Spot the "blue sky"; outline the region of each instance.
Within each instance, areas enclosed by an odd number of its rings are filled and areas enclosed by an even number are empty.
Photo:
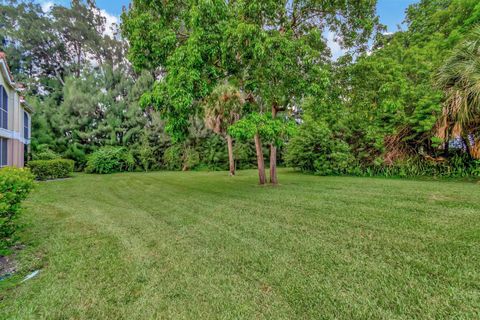
[[[405,15],[405,9],[411,4],[419,2],[418,0],[378,0],[377,12],[380,17],[381,22],[387,26],[389,33],[398,30],[397,25],[399,25],[403,22]]]

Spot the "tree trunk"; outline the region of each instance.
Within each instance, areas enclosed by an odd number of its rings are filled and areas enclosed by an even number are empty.
[[[271,144],[270,147],[270,183],[275,185],[278,184],[277,173],[277,147],[273,144]]]
[[[270,146],[270,183],[275,185],[278,184],[277,171],[277,148],[274,143],[271,143]],[[273,106],[272,107],[272,118],[274,119],[276,118],[277,110],[275,105]]]
[[[233,153],[233,143],[232,138],[231,136],[227,134],[226,138],[227,140],[228,151],[229,161],[229,168],[230,176],[234,176],[235,174],[235,165]]]
[[[262,146],[258,133],[256,133],[254,139],[255,139],[255,143],[257,158],[259,181],[260,185],[264,185],[266,182],[265,170],[264,159],[263,155]]]

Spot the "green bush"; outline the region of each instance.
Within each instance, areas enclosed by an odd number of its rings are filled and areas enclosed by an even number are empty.
[[[34,161],[35,160],[52,160],[61,158],[60,155],[59,155],[54,152],[50,150],[46,150],[38,153],[34,153],[32,157]]]
[[[7,167],[0,169],[0,255],[5,254],[8,248],[14,240],[13,236],[18,226],[14,222],[19,213],[21,208],[20,205],[21,201],[24,200],[32,189],[34,185],[33,181],[34,177],[29,169],[23,169]]]
[[[453,178],[480,177],[480,161],[475,161],[466,153],[457,153],[442,161],[429,160],[420,155],[409,157],[390,165],[383,163],[382,159],[375,164],[364,165],[352,155],[349,145],[337,137],[323,121],[306,121],[300,128],[297,134],[288,142],[285,158],[287,165],[309,172],[321,175],[345,175],[368,176],[398,177],[402,178],[423,176],[430,177]]]
[[[285,158],[286,164],[295,168],[301,169],[303,171],[313,172],[320,175],[334,175],[347,174],[351,172],[351,167],[354,160],[347,143],[341,140],[335,138],[332,132],[325,123],[318,121],[305,122],[300,128],[297,134],[288,142]]]
[[[39,180],[57,179],[61,178],[65,178],[70,176],[74,169],[74,161],[67,159],[54,159],[52,160],[35,160],[28,162],[28,166],[35,177]]]
[[[144,171],[148,171],[155,167],[156,160],[154,153],[155,149],[151,146],[147,135],[142,135],[140,143],[134,149],[135,156],[140,168]]]
[[[252,141],[244,142],[236,141],[233,149],[236,165],[238,169],[252,169],[256,168],[256,152],[254,143]],[[278,157],[277,161],[279,161],[282,156],[280,148],[277,152]],[[228,157],[227,160],[228,162]]]
[[[174,171],[175,170],[180,170],[182,167],[183,159],[183,151],[181,145],[173,145],[168,148],[165,151],[163,155],[163,164],[165,169]]]
[[[399,161],[391,165],[380,165],[357,169],[355,174],[362,176],[373,176],[396,177],[406,178],[409,177],[420,177],[424,176],[428,177],[453,178],[480,177],[480,161],[471,159],[467,154],[457,154],[440,162],[428,160],[420,156],[416,156],[408,158],[402,161]]]
[[[189,170],[195,169],[200,163],[200,155],[198,151],[196,151],[193,147],[189,147],[184,150],[183,157],[182,170],[186,171]]]
[[[103,147],[88,156],[86,169],[84,170],[88,173],[108,174],[117,172],[132,171],[135,167],[135,160],[132,154],[123,147]]]
[[[32,154],[32,159],[35,160],[50,160],[57,159],[61,158],[61,156],[49,148],[48,145],[41,145],[37,147],[37,149]]]
[[[228,155],[226,142],[224,138],[217,134],[208,137],[197,146],[198,154],[199,152],[200,159],[199,163],[196,165],[195,170],[228,170]],[[238,158],[235,159],[238,161]]]

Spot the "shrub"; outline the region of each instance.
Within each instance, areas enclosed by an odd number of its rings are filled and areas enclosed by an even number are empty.
[[[59,155],[54,152],[50,150],[45,150],[47,151],[44,151],[36,153],[33,154],[33,160],[52,160],[61,158],[60,155]]]
[[[184,150],[183,157],[182,171],[186,171],[194,169],[200,164],[200,156],[198,152],[192,147],[189,147]]]
[[[236,165],[238,169],[252,169],[256,168],[256,152],[254,143],[252,141],[244,142],[236,141],[233,148]],[[279,158],[282,156],[280,152],[277,151],[277,155]]]
[[[151,170],[153,166],[154,167],[156,160],[154,154],[154,149],[150,144],[148,138],[149,137],[145,134],[143,135],[142,135],[140,144],[138,144],[134,151],[135,153],[141,168],[145,171]]]
[[[20,204],[22,200],[24,200],[32,189],[34,185],[33,181],[34,177],[28,169],[23,169],[7,167],[0,169],[0,255],[4,254],[5,252],[12,243],[14,241],[13,236],[18,226],[14,222],[20,211]]]
[[[182,168],[183,158],[182,160],[183,155],[182,148],[180,145],[173,145],[168,148],[165,151],[163,155],[163,162],[165,169],[170,170],[179,170]]]
[[[413,177],[419,177],[423,176],[445,178],[455,178],[480,177],[480,161],[471,159],[468,154],[456,154],[450,158],[440,162],[425,159],[421,156],[414,156],[395,163],[391,165],[380,165],[363,168],[359,168],[356,175],[369,176],[400,177],[402,178]]]
[[[122,147],[102,147],[90,155],[87,160],[87,165],[85,171],[89,173],[108,174],[117,172],[132,171],[135,166],[135,160],[132,154]]]
[[[195,170],[201,169],[206,170],[228,170],[228,154],[225,139],[218,135],[212,135],[207,138],[199,144],[197,148],[200,158],[200,162],[196,165]],[[237,158],[235,160],[239,161]]]
[[[87,160],[86,150],[86,146],[83,146],[76,143],[75,143],[68,145],[68,148],[62,153],[63,157],[74,160],[76,168],[76,170],[81,171],[85,168]]]
[[[32,159],[35,160],[50,160],[57,159],[61,158],[60,155],[55,152],[48,147],[48,145],[41,145],[39,146],[38,146],[36,151],[32,153]]]
[[[65,178],[70,176],[74,169],[74,161],[67,159],[54,159],[52,160],[35,160],[28,162],[28,166],[35,177],[39,180],[57,179],[61,178]]]
[[[347,143],[341,140],[335,138],[332,132],[325,123],[317,121],[310,121],[301,126],[297,134],[288,142],[285,158],[287,165],[300,169],[304,171],[313,172],[320,175],[334,175],[350,173],[353,157]]]

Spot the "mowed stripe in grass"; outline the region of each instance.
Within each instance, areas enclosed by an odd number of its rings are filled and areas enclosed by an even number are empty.
[[[480,201],[480,184],[465,182],[425,181],[338,177],[314,177],[283,169],[280,173],[281,185],[275,188],[257,186],[255,171],[243,171],[232,179],[222,172],[171,172],[118,174],[107,176],[79,175],[70,180],[41,183],[27,203],[22,221],[28,224],[23,236],[31,244],[21,257],[25,267],[41,266],[42,270],[38,277],[3,293],[0,305],[4,318],[146,319],[155,318],[184,319],[206,318],[210,319],[375,318],[403,319],[420,318],[474,318],[480,316]],[[41,253],[39,261],[32,258]]]

